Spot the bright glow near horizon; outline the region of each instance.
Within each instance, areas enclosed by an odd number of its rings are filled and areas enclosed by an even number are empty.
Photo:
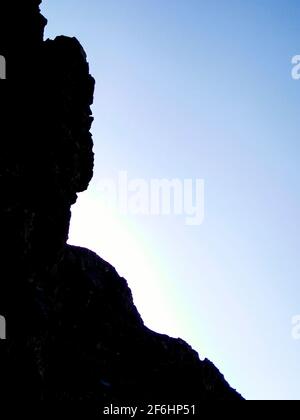
[[[186,340],[203,356],[213,361],[233,387],[249,399],[300,399],[300,342],[291,339],[291,318],[300,312],[300,266],[299,262],[300,230],[299,136],[300,130],[299,106],[300,82],[291,78],[291,58],[300,53],[299,31],[300,5],[298,0],[122,0],[44,0],[42,10],[49,21],[46,33],[50,38],[62,34],[77,37],[86,49],[92,72],[97,82],[93,111],[95,119],[93,130],[96,157],[95,176],[88,191],[82,194],[74,208],[69,242],[90,248],[112,264],[127,280],[132,290],[135,302],[146,324],[152,328]],[[124,216],[104,206],[96,186],[101,178],[115,178],[122,169],[132,178],[205,179],[205,219],[202,226],[186,226],[182,217],[145,217]]]
[[[120,275],[126,277],[130,274],[130,285],[134,292],[134,299],[137,307],[142,306],[144,320],[148,327],[162,333],[168,333],[176,336],[176,327],[179,321],[172,318],[172,310],[168,305],[166,286],[164,284],[164,277],[166,273],[163,263],[155,253],[141,233],[137,231],[137,227],[124,216],[120,215],[113,207],[108,207],[103,201],[99,195],[87,193],[82,194],[72,213],[72,226],[83,226],[79,229],[71,228],[69,242],[81,246],[97,251],[102,258],[113,263]],[[153,303],[156,307],[153,312]]]

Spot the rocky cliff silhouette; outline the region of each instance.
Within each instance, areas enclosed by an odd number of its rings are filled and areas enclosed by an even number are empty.
[[[90,106],[93,100],[94,80],[90,75],[85,53],[77,39],[60,36],[53,40],[44,41],[43,35],[46,19],[40,15],[38,1],[4,2],[0,17],[0,52],[7,60],[7,80],[1,81],[2,103],[0,171],[1,201],[0,205],[1,253],[0,312],[7,320],[7,340],[0,340],[0,381],[4,388],[3,399],[13,396],[16,402],[19,396],[31,401],[84,400],[102,403],[126,401],[147,402],[197,402],[205,400],[240,400],[241,396],[231,388],[213,364],[207,360],[201,361],[197,353],[184,341],[155,333],[145,326],[134,304],[131,292],[125,279],[121,278],[113,267],[90,250],[67,245],[71,206],[76,202],[77,194],[87,188],[93,172],[93,146],[90,131],[92,119]]]

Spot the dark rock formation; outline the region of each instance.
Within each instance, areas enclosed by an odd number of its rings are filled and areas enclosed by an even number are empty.
[[[90,74],[85,54],[76,38],[59,37],[51,41],[43,41],[43,31],[46,21],[39,13],[39,0],[17,2],[5,2],[0,18],[0,53],[7,58],[7,80],[1,82],[2,104],[6,104],[1,115],[2,132],[1,137],[0,172],[1,200],[0,207],[1,249],[0,313],[7,320],[7,339],[0,342],[0,381],[5,390],[0,396],[7,398],[13,397],[16,402],[21,397],[31,401],[85,400],[103,403],[127,401],[164,403],[171,402],[197,402],[205,400],[241,400],[240,396],[227,383],[215,367],[207,360],[201,361],[196,353],[184,341],[155,333],[146,328],[135,306],[126,281],[118,275],[114,268],[90,251],[67,245],[71,206],[76,201],[77,193],[86,189],[92,176],[93,164],[92,141],[90,131],[92,120],[90,106],[93,99],[94,81]]]

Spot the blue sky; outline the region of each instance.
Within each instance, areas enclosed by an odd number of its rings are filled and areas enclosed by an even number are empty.
[[[300,342],[291,338],[291,318],[300,313],[299,256],[300,229],[299,216],[299,110],[300,82],[291,78],[291,58],[300,52],[300,5],[298,0],[91,0],[44,0],[42,10],[48,19],[47,38],[63,34],[77,37],[86,49],[92,73],[98,82],[93,109],[95,120],[93,130],[96,158],[95,176],[88,192],[82,194],[74,207],[70,242],[91,248],[114,265],[128,281],[141,314],[150,328],[184,338],[204,357],[210,358],[224,374],[230,383],[248,399],[300,399]],[[106,208],[98,187],[102,178],[116,179],[120,171],[127,171],[129,178],[150,180],[154,178],[203,179],[205,183],[205,218],[202,226],[187,226],[181,216],[147,216],[121,215],[116,208]]]

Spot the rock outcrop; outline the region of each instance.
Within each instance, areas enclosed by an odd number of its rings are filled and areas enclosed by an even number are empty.
[[[47,20],[39,14],[39,0],[28,0],[17,3],[5,1],[0,18],[0,52],[7,60],[7,80],[1,82],[3,111],[1,115],[2,132],[1,136],[0,175],[1,194],[0,213],[1,246],[0,314],[7,319],[7,340],[0,340],[0,383],[5,388],[1,398],[25,398],[29,401],[87,400],[103,404],[124,401],[165,403],[170,402],[198,402],[206,400],[241,400],[240,395],[230,387],[218,370],[207,360],[203,361],[184,341],[155,333],[145,326],[135,306],[127,282],[119,276],[114,268],[91,251],[67,245],[71,206],[76,202],[77,194],[87,188],[93,172],[93,147],[90,131],[92,120],[90,107],[93,101],[94,79],[90,76],[85,54],[77,39],[60,36],[54,40],[43,41],[43,31]]]

